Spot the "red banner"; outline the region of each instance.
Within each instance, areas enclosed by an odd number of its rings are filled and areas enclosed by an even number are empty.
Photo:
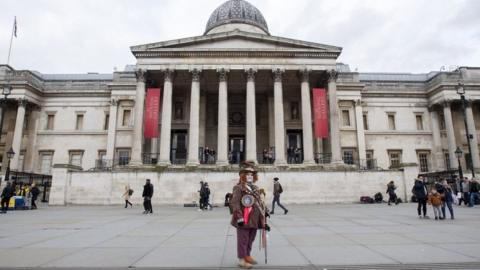
[[[144,117],[144,137],[148,139],[149,138],[153,138],[158,137],[158,124],[159,118],[160,102],[160,98],[161,88],[148,88],[146,97]]]
[[[314,129],[314,133],[316,138],[328,138],[329,134],[328,129],[328,106],[326,96],[326,90],[323,88],[313,88],[313,101]]]

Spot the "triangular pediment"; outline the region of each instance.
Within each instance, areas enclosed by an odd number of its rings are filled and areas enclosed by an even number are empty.
[[[135,56],[139,56],[139,53],[175,51],[189,51],[193,52],[198,51],[260,51],[303,51],[320,52],[339,55],[342,49],[339,47],[304,41],[255,33],[253,33],[236,30],[232,31],[201,36],[192,37],[160,42],[134,46],[131,47],[132,52]]]

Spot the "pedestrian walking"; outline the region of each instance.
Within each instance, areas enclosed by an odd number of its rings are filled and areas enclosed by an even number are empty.
[[[1,196],[1,206],[2,210],[1,213],[7,213],[9,205],[10,200],[13,195],[14,197],[14,189],[12,185],[8,180],[6,183],[6,185],[3,190]]]
[[[443,180],[442,184],[443,184],[445,192],[444,193],[444,200],[445,204],[449,211],[451,219],[453,220],[454,218],[454,213],[453,209],[454,199],[455,194],[453,190],[446,180]],[[444,216],[442,217],[446,218],[446,216],[444,212],[443,214]]]
[[[276,202],[280,208],[281,207],[284,211],[285,216],[288,212],[288,208],[287,210],[280,202],[280,196],[282,192],[283,194],[283,188],[279,182],[279,178],[275,176],[274,180],[273,195],[272,208],[270,214],[274,214],[274,210],[275,204]]]
[[[479,193],[480,189],[480,185],[475,178],[472,178],[472,180],[470,183],[470,194],[469,207],[474,207],[476,200],[478,200],[480,199],[480,195]]]
[[[258,229],[262,229],[269,230],[266,220],[267,209],[259,194],[259,190],[255,183],[258,179],[256,170],[247,162],[247,166],[239,172],[239,182],[234,186],[232,194],[233,194],[230,204],[232,211],[231,225],[236,228],[237,236],[237,256],[239,260],[238,265],[242,268],[249,269],[258,262],[250,255],[252,247]]]
[[[418,217],[422,219],[422,210],[423,212],[423,218],[428,218],[427,213],[427,198],[428,194],[424,178],[420,176],[419,178],[415,180],[414,186],[412,190],[413,195],[417,198],[418,206],[417,204],[417,209]]]
[[[32,210],[37,209],[36,201],[40,192],[39,188],[37,187],[35,182],[33,182],[31,186],[30,192],[31,194],[31,208]]]
[[[435,187],[436,191],[440,194],[442,202],[441,205],[441,209],[442,215],[440,218],[440,219],[444,220],[446,215],[445,202],[445,186],[441,183],[443,183],[443,180],[440,181],[442,182],[437,182],[435,183]]]
[[[200,181],[200,189],[198,190],[199,196],[199,207],[198,211],[203,211],[205,206],[205,189],[204,182],[202,181]]]
[[[210,190],[208,183],[209,182],[205,182],[204,187],[204,209],[207,210],[212,210],[213,208],[211,204],[209,202],[209,198],[211,193]]]
[[[389,204],[390,206],[393,201],[396,204],[398,204],[397,196],[395,192],[396,188],[394,181],[390,181],[387,185],[387,189],[386,192],[389,196],[388,202],[388,206]]]
[[[125,202],[125,207],[123,208],[127,208],[129,204],[132,209],[133,205],[130,201],[131,197],[133,194],[133,189],[131,189],[129,185],[126,185],[125,188],[125,190],[122,196],[124,198]]]
[[[464,177],[462,182],[461,183],[461,188],[462,196],[459,200],[459,204],[460,206],[462,201],[463,201],[465,206],[469,205],[470,199],[470,182],[468,178],[466,177]]]
[[[144,210],[143,214],[153,214],[152,203],[151,201],[153,196],[154,190],[154,186],[151,184],[150,179],[146,179],[146,182],[144,186],[142,196],[144,199],[143,206],[144,204]]]
[[[432,189],[431,193],[429,194],[428,199],[429,203],[432,205],[435,218],[435,220],[437,220],[441,219],[441,210],[442,200],[441,196],[437,191],[436,189]]]

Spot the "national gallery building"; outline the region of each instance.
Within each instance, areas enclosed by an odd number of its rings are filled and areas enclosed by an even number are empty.
[[[278,175],[286,192],[284,197],[287,202],[307,202],[355,201],[362,195],[370,196],[379,191],[384,192],[387,180],[395,180],[402,195],[408,197],[413,179],[418,173],[457,169],[460,164],[465,173],[472,168],[480,170],[477,128],[480,122],[480,67],[460,67],[453,71],[430,72],[423,74],[399,73],[364,73],[351,71],[348,65],[336,62],[342,51],[340,47],[272,35],[261,12],[245,0],[229,0],[213,11],[202,35],[129,47],[138,62],[112,74],[46,74],[31,70],[18,70],[6,65],[0,65],[0,84],[7,95],[3,95],[0,147],[1,170],[4,175],[9,161],[11,174],[53,176],[50,193],[50,204],[83,203],[109,204],[120,203],[125,184],[132,186],[139,202],[144,179],[150,178],[158,191],[153,203],[186,203],[197,199],[198,182],[203,179],[210,183],[214,202],[220,202],[236,181],[239,163],[245,160],[256,161],[264,181],[262,185],[271,191],[271,178]],[[464,104],[457,92],[464,90],[466,99]],[[468,142],[465,121],[468,127]]]

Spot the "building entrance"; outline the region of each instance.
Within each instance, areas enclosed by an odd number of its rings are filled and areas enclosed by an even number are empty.
[[[238,164],[244,160],[245,138],[245,136],[243,135],[231,135],[229,138],[229,162],[234,164]]]
[[[294,163],[302,163],[303,161],[303,137],[302,130],[287,130],[287,162],[291,164]]]
[[[172,130],[171,138],[171,160],[172,164],[185,164],[187,159],[187,138],[188,140],[187,130]]]

